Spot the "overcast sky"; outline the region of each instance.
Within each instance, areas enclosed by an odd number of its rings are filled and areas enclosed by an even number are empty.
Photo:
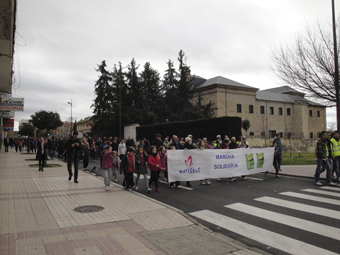
[[[56,1],[36,0],[18,1],[15,54],[14,63],[15,79],[13,97],[25,97],[25,112],[15,112],[15,131],[20,119],[27,119],[38,110],[55,111],[59,113],[63,122],[70,119],[71,106],[66,102],[73,101],[73,117],[79,120],[92,114],[91,105],[94,99],[94,85],[99,75],[95,70],[102,60],[106,60],[109,71],[120,61],[126,67],[133,57],[142,69],[144,63],[148,62],[163,75],[168,59],[173,60],[178,68],[177,57],[181,49],[186,53],[187,63],[191,68],[192,73],[208,79],[219,75],[261,89],[265,89],[280,86],[279,81],[271,69],[270,50],[283,44],[292,45],[298,33],[303,32],[307,24],[315,25],[317,18],[326,31],[331,29],[331,0],[211,0],[207,1],[195,0],[127,0],[123,1],[113,0],[60,0]],[[327,124],[335,123],[335,110],[327,110]],[[336,13],[339,14],[340,1],[336,1]]]

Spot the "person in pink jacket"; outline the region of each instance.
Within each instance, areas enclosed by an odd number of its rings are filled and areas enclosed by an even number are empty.
[[[102,155],[102,168],[104,180],[105,187],[106,191],[110,190],[111,189],[110,185],[111,181],[112,170],[114,166],[113,159],[113,153],[112,148],[111,146],[107,146],[104,153]]]

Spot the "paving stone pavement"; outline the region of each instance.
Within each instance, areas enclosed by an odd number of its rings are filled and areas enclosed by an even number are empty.
[[[199,224],[186,215],[167,206],[131,192],[125,191],[117,185],[111,185],[111,191],[105,191],[103,180],[79,170],[79,183],[69,182],[66,163],[55,160],[48,163],[60,164],[62,167],[46,168],[40,173],[37,168],[28,167],[32,162],[25,159],[34,159],[36,155],[16,152],[11,148],[8,153],[0,150],[0,255],[47,255],[116,254],[210,254],[266,254],[264,252],[248,247],[220,234],[212,232]],[[80,213],[73,211],[77,206],[96,205],[104,207],[103,211],[88,213]]]

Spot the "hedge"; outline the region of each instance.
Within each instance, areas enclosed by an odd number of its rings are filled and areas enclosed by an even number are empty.
[[[172,135],[177,135],[180,139],[181,137],[185,138],[190,134],[194,136],[194,139],[207,137],[208,141],[215,140],[217,135],[220,134],[223,140],[225,134],[229,136],[229,137],[234,136],[238,139],[238,137],[242,135],[241,128],[241,123],[242,121],[240,117],[220,117],[218,118],[213,118],[203,119],[184,121],[172,122],[156,124],[140,126],[136,127],[137,140],[141,140],[145,137],[150,141],[152,141],[157,133],[162,135],[162,141],[167,136],[172,137]]]

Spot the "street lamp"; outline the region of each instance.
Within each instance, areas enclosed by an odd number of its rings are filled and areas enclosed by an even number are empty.
[[[68,104],[70,104],[71,106],[71,133],[70,134],[72,135],[72,98],[70,103],[69,101]]]
[[[334,66],[335,70],[334,77],[334,82],[336,94],[336,103],[337,123],[337,130],[339,130],[340,126],[340,111],[339,107],[340,103],[339,86],[339,70],[338,55],[336,32],[336,28],[335,11],[334,0],[332,0],[332,16],[333,34],[334,54]]]

